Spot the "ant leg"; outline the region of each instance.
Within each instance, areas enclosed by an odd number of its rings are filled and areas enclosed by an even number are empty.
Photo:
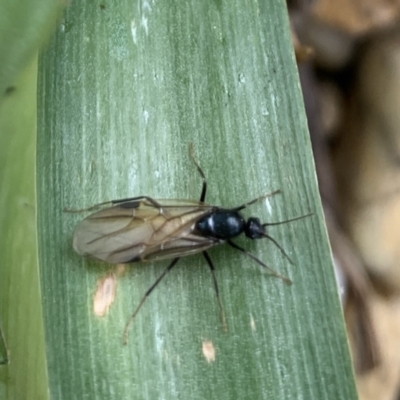
[[[189,146],[189,153],[191,158],[197,169],[203,180],[202,190],[200,198],[200,202],[204,202],[206,194],[207,188],[207,184],[205,175],[201,168],[197,162],[195,158],[194,152],[194,148],[193,143],[190,143]]]
[[[235,211],[239,211],[261,200],[266,198],[271,197],[277,194],[281,193],[281,190],[279,189],[267,194],[265,194],[250,201],[232,209],[230,210]]]
[[[129,327],[138,313],[145,301],[156,287],[166,275],[176,264],[180,258],[175,258],[157,279],[153,284],[146,292],[144,296],[142,298],[139,304],[127,322],[124,329],[123,336],[123,344],[127,344],[127,340],[128,332]]]
[[[227,243],[232,247],[238,250],[254,260],[255,261],[260,265],[266,269],[274,276],[284,281],[286,284],[291,285],[292,281],[288,278],[269,267],[259,259],[255,256],[247,251],[246,250],[230,240],[227,240]]]
[[[211,272],[212,276],[217,299],[219,305],[221,317],[223,328],[224,331],[227,332],[227,327],[224,309],[221,302],[219,294],[219,290],[217,280],[215,274],[215,269],[211,259],[209,255],[206,251],[203,251],[203,254],[206,260]]]

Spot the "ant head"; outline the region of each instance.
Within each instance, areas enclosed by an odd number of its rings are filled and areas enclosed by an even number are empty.
[[[265,237],[265,228],[261,223],[259,219],[254,217],[251,217],[247,220],[246,225],[244,231],[246,236],[251,239],[259,239]]]

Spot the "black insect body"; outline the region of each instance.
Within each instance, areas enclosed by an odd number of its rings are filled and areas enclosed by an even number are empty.
[[[174,258],[156,281],[147,291],[126,325],[124,332],[124,342],[126,342],[128,328],[146,299],[162,279],[176,264],[181,257],[202,252],[210,269],[224,326],[225,320],[223,308],[220,300],[218,286],[214,271],[215,269],[207,250],[218,244],[226,243],[250,257],[275,276],[290,284],[290,280],[272,269],[256,257],[231,240],[242,233],[251,239],[268,238],[277,246],[286,258],[290,259],[282,248],[266,231],[266,227],[296,220],[306,217],[304,216],[281,222],[262,224],[258,218],[251,217],[246,221],[239,211],[261,199],[279,193],[279,190],[251,201],[233,209],[225,209],[204,203],[207,187],[205,176],[190,150],[193,161],[203,180],[203,184],[200,200],[158,200],[145,196],[108,202],[92,207],[87,210],[101,209],[82,220],[77,226],[74,233],[73,246],[78,254],[111,263],[129,263]]]
[[[218,239],[227,240],[236,237],[245,231],[246,223],[243,217],[239,213],[234,211],[219,210],[202,218],[196,223],[195,227],[196,231],[200,234]]]

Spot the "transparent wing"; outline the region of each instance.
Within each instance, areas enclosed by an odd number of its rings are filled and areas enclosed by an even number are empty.
[[[204,250],[218,243],[218,240],[196,235],[194,229],[196,221],[215,210],[216,208],[197,201],[185,200],[155,200],[147,198],[145,199],[122,202],[94,213],[82,220],[77,226],[74,233],[73,246],[77,253],[86,256],[111,263],[125,263],[169,258],[193,254]]]

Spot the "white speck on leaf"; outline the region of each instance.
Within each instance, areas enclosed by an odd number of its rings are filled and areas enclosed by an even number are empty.
[[[202,351],[205,358],[208,363],[214,362],[215,360],[215,349],[212,341],[206,340],[204,340],[202,346]]]
[[[146,124],[147,124],[149,117],[149,112],[146,110],[143,111],[143,115],[145,123]]]
[[[134,44],[137,44],[137,29],[135,20],[132,20],[131,23],[131,33]]]
[[[147,17],[143,15],[141,19],[141,25],[144,29],[146,33],[147,36],[148,34],[148,21]]]
[[[115,299],[116,289],[116,279],[115,274],[112,272],[105,277],[101,279],[98,283],[96,292],[94,298],[93,307],[95,316],[104,317],[107,313],[109,308]]]
[[[265,201],[266,206],[267,210],[270,215],[272,214],[272,208],[270,202],[268,198],[266,198]]]
[[[256,329],[256,327],[254,319],[252,315],[250,315],[250,325],[252,330],[255,331]]]

